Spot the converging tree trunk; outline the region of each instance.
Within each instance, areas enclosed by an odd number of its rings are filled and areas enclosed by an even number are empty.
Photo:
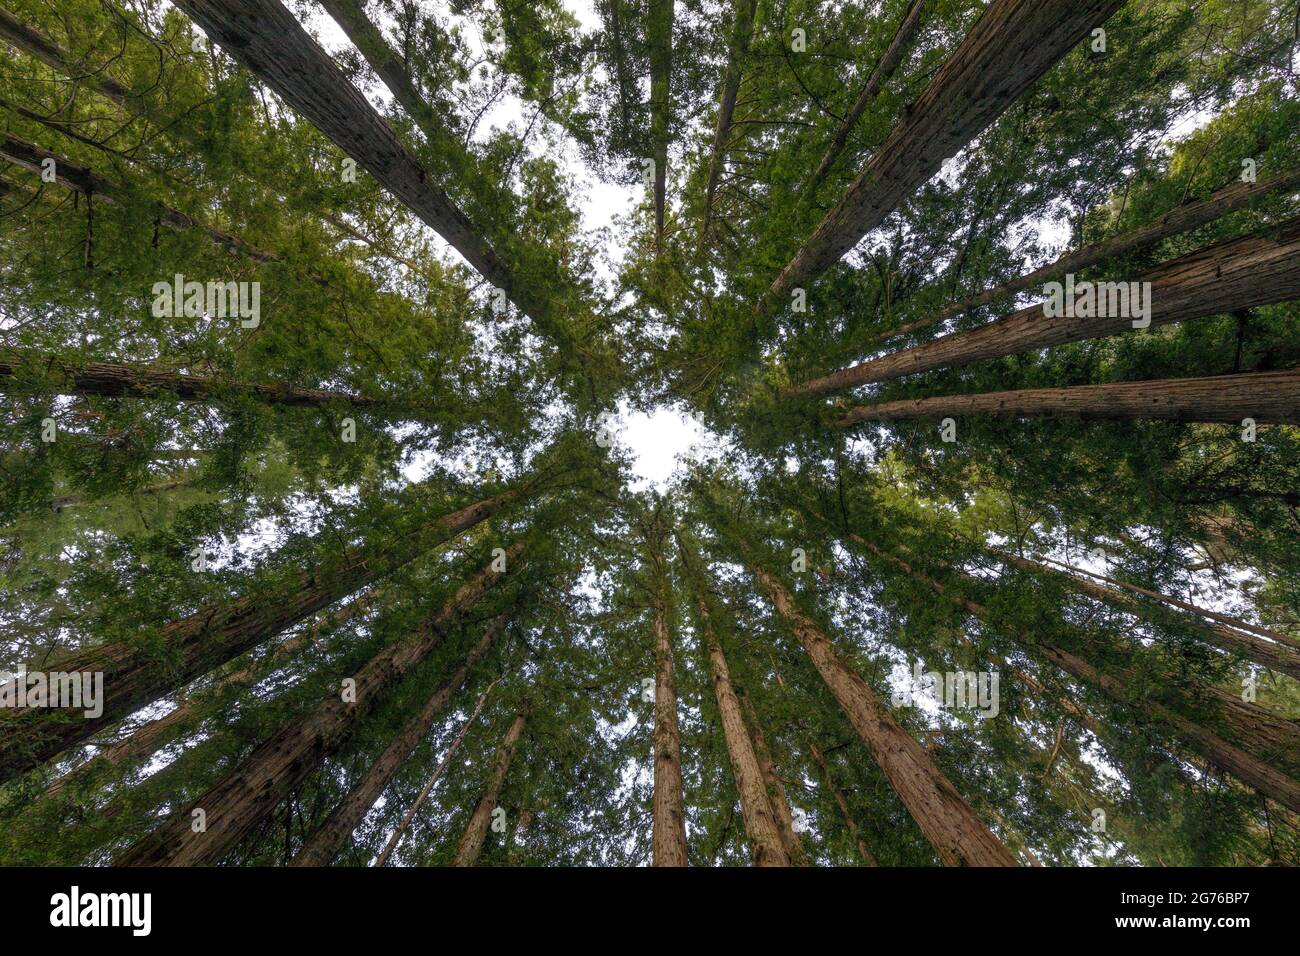
[[[814,743],[810,743],[810,752],[820,771],[824,783],[832,795],[846,827],[854,841],[855,846],[864,865],[874,867],[880,865],[868,847],[855,820],[850,811],[846,796],[843,791],[835,782],[827,759],[823,751]]]
[[[475,866],[481,853],[493,813],[499,800],[501,791],[525,727],[529,712],[528,705],[526,701],[516,715],[496,751],[486,790],[472,812],[455,854],[453,866]]]
[[[703,209],[697,244],[701,249],[708,238],[712,221],[712,211],[717,188],[726,160],[726,153],[731,134],[736,102],[743,74],[742,60],[748,52],[752,38],[755,12],[757,0],[734,0],[732,29],[728,46],[727,62],[721,84],[717,119],[704,194]]]
[[[652,853],[654,866],[687,866],[684,799],[681,771],[680,736],[677,711],[677,696],[666,575],[655,572],[652,626],[656,673],[655,686],[654,767]]]

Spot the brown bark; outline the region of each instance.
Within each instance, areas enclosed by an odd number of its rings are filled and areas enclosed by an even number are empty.
[[[1151,246],[1169,237],[1190,231],[1249,205],[1262,196],[1291,189],[1300,183],[1300,168],[1295,168],[1253,183],[1235,182],[1218,190],[1205,199],[1186,202],[1170,210],[1148,225],[1069,253],[1048,264],[999,285],[946,306],[935,316],[926,317],[882,333],[862,346],[866,349],[895,337],[911,334],[948,320],[969,310],[1071,273],[1078,273],[1105,260]]]
[[[826,756],[815,743],[810,743],[810,752],[819,768],[824,782],[832,794],[847,829],[852,837],[864,865],[874,867],[880,865],[864,841],[859,828],[850,811],[845,794],[835,783]]]
[[[807,864],[805,848],[795,828],[793,813],[783,781],[777,772],[776,765],[756,711],[750,699],[746,697],[744,703],[746,722],[756,757],[761,771],[781,842],[791,866],[803,866]]]
[[[749,50],[753,31],[753,23],[757,0],[735,0],[732,29],[728,51],[728,57],[721,86],[718,114],[704,196],[704,208],[698,236],[698,247],[702,248],[708,237],[712,219],[712,211],[718,183],[722,173],[737,98],[742,78],[741,60]]]
[[[360,720],[441,643],[448,627],[502,577],[488,565],[459,586],[452,598],[423,621],[412,638],[389,644],[353,675],[356,702],[347,702],[338,691],[325,698],[316,708],[282,728],[226,776],[115,860],[118,866],[214,865],[326,759],[349,740]],[[194,833],[192,813],[199,808],[206,813],[206,828]],[[506,553],[516,559],[525,546],[517,541]]]
[[[687,859],[683,786],[681,772],[680,738],[671,628],[668,618],[667,580],[662,571],[656,570],[654,583],[653,632],[656,672],[655,693],[653,821],[652,834],[652,857],[654,866],[687,866]]]
[[[846,145],[850,134],[861,118],[867,107],[878,95],[884,84],[888,82],[906,54],[921,26],[923,12],[928,0],[914,0],[885,51],[867,81],[857,95],[851,108],[837,129],[810,182],[810,188],[814,189],[826,176]]]
[[[791,291],[820,275],[882,221],[908,195],[937,173],[942,163],[975,138],[1094,27],[1104,22],[1124,0],[994,0],[875,153],[839,203],[830,210],[755,308],[761,316],[788,298]]]
[[[111,397],[136,397],[173,396],[185,401],[208,402],[217,401],[223,393],[247,396],[266,403],[299,407],[322,407],[336,402],[358,407],[372,406],[374,402],[361,396],[346,392],[268,384],[256,384],[106,362],[66,362],[54,356],[4,350],[0,354],[0,392],[22,390],[19,374],[34,374],[40,376],[40,381],[59,394],[75,394]]]
[[[751,844],[754,866],[789,866],[790,862],[766,789],[762,771],[743,717],[740,704],[732,684],[727,660],[713,627],[706,600],[700,594],[697,598],[698,617],[703,638],[709,654],[714,690],[746,831]]]
[[[273,90],[462,255],[468,263],[527,312],[545,304],[532,301],[477,227],[428,176],[366,99],[278,0],[178,0],[177,6],[233,56]]]
[[[1150,330],[1159,326],[1287,300],[1300,296],[1300,219],[1295,219],[1197,251],[1144,272],[1133,281],[1150,282]],[[1039,303],[972,330],[950,334],[914,347],[894,352],[787,389],[782,397],[821,395],[940,368],[951,368],[1062,344],[1134,331],[1131,317],[1107,316],[1046,317]]]
[[[163,697],[334,602],[374,582],[431,549],[488,518],[519,493],[517,488],[442,516],[379,555],[369,558],[362,552],[349,549],[335,567],[301,572],[284,590],[275,595],[251,594],[217,606],[210,606],[162,628],[156,651],[125,640],[86,649],[56,663],[58,671],[104,673],[103,712],[98,718],[83,717],[81,712],[51,708],[19,710],[0,717],[0,782],[18,776],[88,738],[141,707]]]
[[[326,866],[331,862],[404,763],[428,733],[437,717],[463,685],[469,673],[478,661],[489,649],[503,626],[503,619],[498,619],[489,626],[481,638],[447,680],[433,693],[419,713],[412,717],[362,778],[306,842],[289,865],[296,866]]]
[[[1275,643],[1216,621],[1196,620],[1196,625],[1206,642],[1227,652],[1300,679],[1300,653],[1288,645]],[[1144,607],[1136,598],[1115,587],[1109,587],[1056,568],[1003,551],[994,551],[999,559],[1031,573],[1041,573],[1063,581],[1076,590],[1130,613],[1142,615]],[[1196,613],[1201,610],[1180,601],[1176,605]],[[1167,604],[1172,601],[1162,595],[1156,595],[1155,599]],[[1150,595],[1155,593],[1141,588],[1142,593]]]
[[[1081,655],[1093,648],[1067,650],[1047,643],[1036,636],[1012,631],[1006,634],[1030,652],[1093,686],[1115,701],[1173,729],[1174,735],[1216,767],[1294,811],[1300,808],[1300,754],[1296,745],[1300,738],[1300,726],[1212,687],[1202,688],[1192,707],[1210,711],[1218,726],[1213,728],[1190,718],[1159,699],[1165,685],[1178,689],[1176,677],[1154,688],[1147,679],[1140,693],[1131,666],[1111,663],[1105,672]],[[983,620],[989,613],[983,605],[952,591],[915,569],[909,562],[882,549],[858,535],[849,532],[846,538],[894,565],[954,605]],[[1108,647],[1102,650],[1109,662],[1131,659],[1121,648]],[[971,580],[969,576],[957,571],[963,579]]]
[[[771,573],[751,564],[751,570],[767,592],[780,615],[788,621],[818,671],[901,800],[945,865],[995,866],[1016,866],[1016,859],[978,817],[920,745],[899,725],[868,684],[848,667],[819,627],[798,609],[788,591]]]
[[[528,707],[526,703],[516,715],[495,753],[491,772],[485,793],[479,801],[471,815],[456,851],[453,865],[462,867],[475,865],[481,853],[490,822],[528,717]]]
[[[1159,420],[1240,425],[1247,416],[1260,424],[1300,424],[1300,369],[1180,379],[1164,379],[1056,388],[1025,389],[900,400],[855,407],[833,421],[837,427],[849,427],[868,421],[893,421],[925,417],[979,415],[1030,417],[1057,416],[1107,420]]]

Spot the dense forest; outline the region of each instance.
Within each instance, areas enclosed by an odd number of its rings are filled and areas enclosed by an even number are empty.
[[[443,866],[1296,866],[1300,856],[1300,4],[1287,0],[294,0],[2,0],[0,26],[0,865]],[[664,481],[644,481],[625,424],[637,413],[690,421],[703,436]],[[629,197],[624,209],[600,220],[600,197]]]

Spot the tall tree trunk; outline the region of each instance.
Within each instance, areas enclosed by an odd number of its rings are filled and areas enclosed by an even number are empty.
[[[809,190],[815,190],[826,176],[846,146],[850,134],[861,118],[867,107],[879,94],[884,84],[888,82],[910,48],[921,26],[923,12],[929,0],[914,0],[885,51],[867,81],[857,95],[851,108],[837,129],[809,184]]]
[[[116,859],[115,866],[215,865],[328,757],[341,748],[351,737],[361,719],[375,709],[388,693],[443,642],[447,628],[503,576],[488,565],[463,583],[441,608],[424,619],[411,640],[399,640],[383,648],[353,676],[355,699],[350,701],[334,692],[311,711],[282,728],[227,775]],[[523,542],[516,542],[507,551],[508,558],[516,558],[523,552]],[[200,818],[205,825],[196,832]]]
[[[308,840],[290,864],[294,866],[326,866],[331,862],[401,767],[427,735],[435,720],[463,685],[469,673],[478,661],[488,650],[504,625],[504,619],[498,619],[489,626],[481,638],[448,679],[433,693],[419,713],[412,717],[362,778]]]
[[[708,607],[702,593],[697,598],[698,618],[704,642],[708,650],[715,694],[746,831],[751,844],[754,866],[789,866],[790,860],[782,840],[752,741],[746,727],[740,704],[732,685],[727,660],[713,627]]]
[[[783,306],[793,288],[804,285],[825,271],[898,206],[899,202],[937,173],[943,162],[976,137],[1093,28],[1104,22],[1124,0],[994,0],[875,153],[839,203],[829,211],[755,308],[760,315]]]
[[[124,104],[131,96],[126,88],[101,72],[89,77],[69,62],[67,54],[40,32],[24,24],[4,9],[0,9],[0,37],[12,46],[44,62],[60,74],[86,83],[120,104]]]
[[[1024,389],[901,400],[854,407],[834,421],[838,427],[850,427],[863,422],[979,414],[984,415],[1029,417],[1050,415],[1111,420],[1160,420],[1240,425],[1247,416],[1259,423],[1300,424],[1300,369],[1277,372],[1260,372],[1179,379],[1163,379],[1056,388]]]
[[[829,764],[823,751],[814,743],[810,743],[810,752],[821,773],[824,782],[834,799],[847,829],[852,837],[864,865],[874,867],[880,864],[867,846],[859,828],[850,811],[845,794],[834,781]]]
[[[526,702],[516,715],[495,753],[491,772],[486,790],[473,811],[457,848],[453,865],[464,867],[475,865],[481,853],[491,819],[528,717],[528,706]]]
[[[784,783],[777,771],[770,747],[751,699],[746,695],[743,706],[752,743],[762,774],[782,845],[792,866],[803,866],[807,864],[806,852],[795,826],[793,814]]]
[[[1236,654],[1263,666],[1300,679],[1300,653],[1288,645],[1275,643],[1215,621],[1196,620],[1196,625],[1206,642],[1232,654]],[[1069,587],[1125,611],[1141,616],[1145,609],[1142,603],[1132,596],[1114,587],[1109,587],[1068,572],[1000,550],[993,550],[994,554],[1001,560],[1023,570],[1044,575],[1067,583]],[[1178,602],[1183,608],[1198,612],[1193,606]],[[1172,603],[1161,594],[1154,599],[1167,603]],[[1155,593],[1140,589],[1147,594]]]
[[[1017,866],[1015,858],[983,823],[918,743],[900,726],[867,683],[846,665],[821,629],[797,608],[789,592],[774,576],[752,563],[749,568],[767,592],[780,615],[787,620],[830,690],[944,865]]]
[[[482,522],[522,492],[514,489],[442,516],[374,558],[350,549],[334,567],[301,572],[291,585],[273,597],[254,593],[217,606],[210,606],[162,628],[157,646],[162,652],[128,641],[112,642],[80,651],[57,663],[60,671],[104,674],[102,712],[99,717],[83,717],[81,711],[50,708],[13,711],[0,718],[0,783],[22,774],[83,741],[141,707],[154,702],[334,602],[374,582],[422,554]]]
[[[383,867],[399,843],[414,817],[428,797],[455,755],[469,730],[477,720],[492,689],[501,678],[497,678],[481,693],[473,711],[462,726],[456,737],[448,748],[439,764],[397,826],[374,863],[374,867]]]
[[[649,0],[647,39],[649,48],[651,79],[650,101],[651,117],[651,139],[655,162],[654,201],[656,232],[656,249],[662,250],[666,200],[666,184],[672,107],[671,86],[673,59],[673,32],[675,9],[675,0]]]
[[[656,672],[655,691],[654,766],[652,853],[654,866],[687,866],[687,859],[684,805],[676,688],[666,575],[656,569],[654,582],[653,631]]]
[[[1300,182],[1300,166],[1252,183],[1236,181],[1218,190],[1205,199],[1186,202],[1173,208],[1148,225],[1066,254],[1051,262],[1030,272],[946,306],[936,315],[922,318],[894,329],[885,331],[862,345],[867,349],[895,337],[912,334],[928,327],[939,324],[970,310],[1067,274],[1080,272],[1104,261],[1137,250],[1150,247],[1167,238],[1190,231],[1249,205],[1262,196],[1295,188]]]
[[[1149,282],[1149,328],[1287,300],[1300,296],[1300,217],[1200,250],[1162,264],[1138,276],[1134,281]],[[1130,316],[1103,316],[1045,317],[1043,304],[1035,304],[973,330],[952,333],[926,343],[861,363],[784,390],[783,398],[822,395],[941,368],[951,368],[1071,342],[1110,336],[1133,330]]]
[[[1013,631],[1006,634],[1028,651],[1101,691],[1113,700],[1171,728],[1175,736],[1215,766],[1291,810],[1300,810],[1300,755],[1297,751],[1300,729],[1294,721],[1276,717],[1255,705],[1245,703],[1215,688],[1206,687],[1194,706],[1213,709],[1219,727],[1212,729],[1174,709],[1149,690],[1139,693],[1131,667],[1111,664],[1105,672],[1082,656],[1083,649],[1065,650],[1035,636]],[[972,615],[986,621],[988,609],[916,570],[910,563],[850,531],[845,538],[903,570],[915,580]],[[1110,661],[1132,658],[1118,648],[1106,648],[1103,655]],[[960,577],[974,583],[970,576],[957,572]],[[1151,687],[1148,678],[1140,684]]]
[[[544,302],[530,297],[478,228],[429,177],[359,90],[349,83],[341,71],[278,0],[177,0],[177,5],[230,54],[264,82],[461,254],[473,268],[508,295],[524,312],[547,311]]]
[[[728,57],[721,85],[717,120],[703,200],[704,207],[698,237],[697,248],[702,248],[708,237],[712,219],[712,210],[717,187],[724,167],[736,102],[742,78],[741,60],[748,52],[752,38],[757,0],[734,0],[733,24],[728,49]]]
[[[7,350],[0,351],[0,392],[18,392],[27,390],[29,381],[59,394],[92,395],[110,397],[147,397],[174,396],[184,401],[219,402],[223,395],[246,396],[268,404],[301,407],[323,407],[335,403],[361,407],[373,405],[372,401],[352,393],[269,384],[255,384],[105,362],[71,363],[54,356]]]

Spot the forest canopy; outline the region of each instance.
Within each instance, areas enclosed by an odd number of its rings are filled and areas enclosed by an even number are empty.
[[[0,865],[459,866],[1296,866],[1300,856],[1300,5],[1278,0],[4,0],[0,44]],[[675,422],[700,436],[684,455],[628,433],[633,416]]]

